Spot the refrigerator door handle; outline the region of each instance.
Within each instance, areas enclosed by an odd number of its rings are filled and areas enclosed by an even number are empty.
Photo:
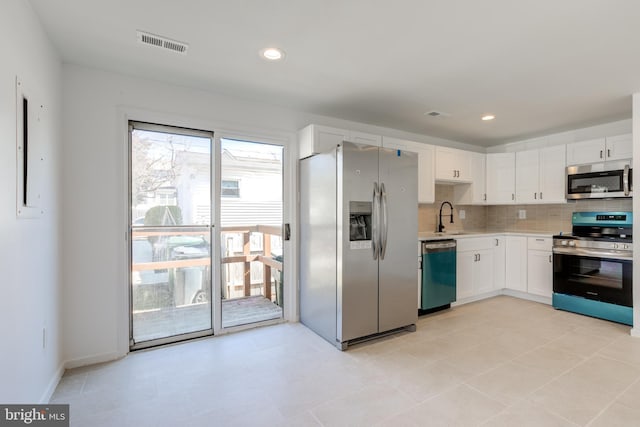
[[[372,242],[373,260],[378,260],[379,244],[378,238],[379,236],[379,188],[377,182],[374,182],[373,191],[372,224],[372,234],[371,238]]]
[[[381,232],[380,251],[380,260],[384,260],[385,255],[386,251],[388,231],[388,217],[387,200],[386,191],[384,183],[381,183],[380,186],[381,210],[382,222]]]

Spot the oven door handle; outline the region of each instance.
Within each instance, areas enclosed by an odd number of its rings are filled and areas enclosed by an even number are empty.
[[[598,251],[588,250],[577,248],[571,248],[553,247],[553,253],[556,254],[587,257],[607,259],[615,260],[628,261],[633,261],[633,256],[629,254],[623,254],[612,252]]]

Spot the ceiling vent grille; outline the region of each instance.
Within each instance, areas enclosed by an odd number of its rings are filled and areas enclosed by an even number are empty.
[[[188,49],[188,44],[149,33],[137,31],[137,38],[139,43],[152,46],[159,48],[165,49],[185,55]]]
[[[423,113],[427,116],[436,118],[437,117],[449,117],[452,115],[449,113],[433,110],[425,113]]]

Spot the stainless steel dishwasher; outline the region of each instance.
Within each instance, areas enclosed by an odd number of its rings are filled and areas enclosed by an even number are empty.
[[[421,288],[421,301],[420,308],[421,312],[430,312],[439,310],[449,308],[451,303],[456,300],[456,241],[452,239],[446,239],[444,240],[432,240],[422,242],[422,265]]]

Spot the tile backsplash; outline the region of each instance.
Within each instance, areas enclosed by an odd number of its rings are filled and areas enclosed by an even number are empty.
[[[453,198],[453,186],[436,184],[435,189],[435,204],[419,204],[419,231],[424,232],[436,231],[439,210],[442,202],[446,200],[452,203],[454,207],[454,223],[450,225],[450,211],[448,206],[443,207],[442,221],[448,231],[477,231],[546,232],[555,234],[561,231],[571,232],[571,214],[576,211],[632,211],[632,199],[590,200],[570,202],[565,204],[523,205],[474,206],[466,205],[455,205]],[[519,219],[519,211],[524,211],[526,219]],[[464,210],[465,218],[460,220],[460,210]]]

